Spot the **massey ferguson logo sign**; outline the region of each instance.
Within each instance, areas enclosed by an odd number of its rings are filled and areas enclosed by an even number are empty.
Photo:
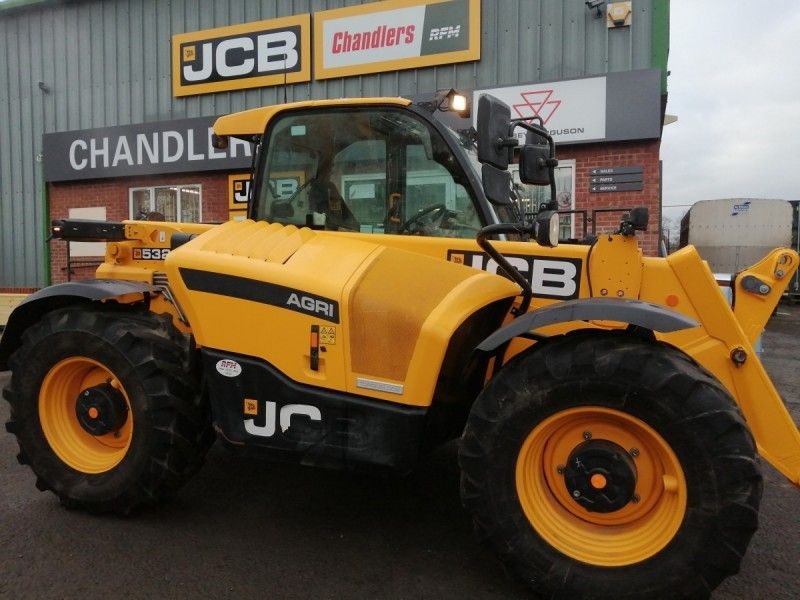
[[[175,35],[172,39],[173,79],[173,91],[175,96],[181,96],[272,85],[308,81],[310,77],[309,37],[310,27],[310,14]]]
[[[554,89],[544,89],[542,90],[537,90],[521,92],[520,95],[522,102],[518,104],[513,104],[512,107],[520,118],[531,119],[535,117],[540,117],[545,126],[558,109],[561,104],[561,100],[553,99]]]
[[[315,55],[315,79],[322,79],[476,60],[480,59],[480,0],[422,0],[413,4],[403,0],[379,2],[314,13]]]
[[[513,116],[527,119],[539,116],[557,143],[594,141],[606,139],[606,101],[607,97],[606,76],[597,77],[539,84],[529,84],[511,87],[476,90],[473,97],[476,104],[481,94],[489,93],[500,99],[511,107]],[[515,134],[524,140],[524,131],[518,128]]]

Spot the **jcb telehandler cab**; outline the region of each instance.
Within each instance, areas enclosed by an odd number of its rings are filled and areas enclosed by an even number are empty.
[[[40,490],[52,490],[64,504],[96,512],[125,513],[168,497],[198,469],[215,436],[241,451],[315,466],[410,470],[426,451],[447,439],[460,438],[461,496],[478,530],[513,571],[547,596],[608,598],[705,597],[725,577],[735,572],[756,526],[762,483],[755,450],[795,484],[800,484],[800,435],[752,347],[799,262],[796,252],[779,248],[730,282],[736,298],[730,308],[705,263],[690,246],[665,258],[643,257],[635,233],[647,224],[643,211],[632,211],[616,232],[557,246],[558,216],[549,205],[530,223],[514,201],[507,167],[515,145],[514,125],[526,127],[527,142],[517,150],[522,182],[552,185],[555,159],[550,135],[537,123],[512,123],[508,107],[486,96],[479,107],[478,131],[449,129],[434,116],[441,103],[425,106],[390,98],[304,102],[261,108],[220,118],[214,126],[220,145],[231,135],[257,142],[249,220],[216,226],[152,222],[55,222],[54,238],[108,241],[106,258],[93,280],[56,285],[31,295],[11,316],[0,346],[0,368],[11,367],[9,431],[19,439],[20,461],[32,467]]]

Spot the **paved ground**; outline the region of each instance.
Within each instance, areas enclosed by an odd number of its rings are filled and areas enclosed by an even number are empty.
[[[235,458],[216,445],[205,466],[171,505],[130,519],[98,518],[60,508],[53,495],[38,493],[29,470],[16,464],[16,442],[4,430],[0,431],[0,598],[70,598],[145,597],[333,599],[371,598],[444,599],[529,598],[522,586],[507,578],[493,557],[474,542],[469,521],[459,506],[454,447],[441,449],[413,477],[384,479],[299,468]],[[738,576],[726,581],[714,596],[715,600],[764,598],[794,600],[800,596],[800,493],[767,466],[761,524]],[[800,306],[781,306],[769,325],[764,362],[800,424]],[[9,417],[6,402],[0,403],[0,423]],[[7,374],[0,374],[0,388],[7,383]]]

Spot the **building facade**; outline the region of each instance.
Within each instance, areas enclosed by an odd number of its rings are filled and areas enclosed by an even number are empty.
[[[640,236],[645,253],[657,253],[660,223],[661,175],[659,150],[666,96],[669,4],[667,0],[586,3],[582,0],[399,0],[364,2],[349,0],[175,1],[94,0],[63,2],[13,0],[0,5],[0,292],[26,292],[71,278],[89,277],[101,258],[102,246],[45,241],[50,220],[69,217],[120,220],[156,213],[169,220],[215,222],[241,217],[252,148],[242,142],[222,151],[211,147],[209,128],[218,115],[286,101],[346,97],[399,96],[422,98],[453,87],[473,98],[488,91],[512,105],[512,116],[542,118],[557,140],[560,165],[557,172],[560,208],[576,211],[561,222],[564,236],[582,237],[582,213],[592,220],[587,227],[601,232],[618,223],[621,209],[642,205],[650,207],[650,230]],[[543,190],[517,187],[533,211]]]

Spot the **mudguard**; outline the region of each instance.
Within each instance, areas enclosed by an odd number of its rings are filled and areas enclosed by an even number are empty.
[[[22,333],[45,313],[51,310],[72,304],[107,300],[131,294],[142,294],[143,298],[147,294],[154,292],[155,288],[148,283],[122,280],[87,280],[60,284],[41,289],[24,299],[11,314],[0,342],[0,371],[8,369],[7,360],[20,344]]]
[[[496,331],[482,342],[476,349],[486,352],[492,352],[513,338],[548,325],[578,321],[603,320],[623,322],[650,330],[664,333],[697,327],[697,322],[679,313],[655,304],[630,299],[590,298],[567,301],[529,312]]]

